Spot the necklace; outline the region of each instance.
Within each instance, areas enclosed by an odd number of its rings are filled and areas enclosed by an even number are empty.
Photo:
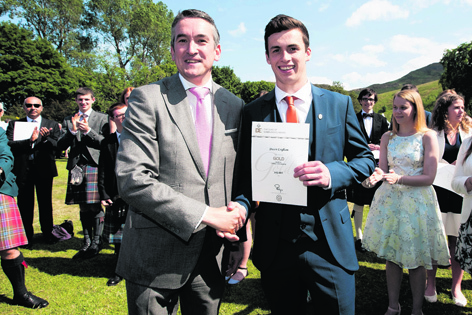
[[[447,137],[448,139],[450,144],[453,145],[455,144],[456,140],[457,131],[456,130],[452,130],[454,131],[451,131],[447,133]]]

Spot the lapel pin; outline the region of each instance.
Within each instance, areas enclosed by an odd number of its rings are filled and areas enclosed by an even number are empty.
[[[320,121],[323,117],[323,115],[321,114],[320,115],[319,113],[318,118]]]

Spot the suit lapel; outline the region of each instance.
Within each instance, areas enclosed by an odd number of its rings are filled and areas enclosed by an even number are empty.
[[[164,85],[167,89],[163,93],[163,98],[170,115],[181,133],[192,157],[202,177],[205,178],[206,174],[204,166],[202,161],[198,144],[193,120],[190,109],[190,105],[188,101],[187,95],[179,78],[178,74],[177,74],[164,81]]]

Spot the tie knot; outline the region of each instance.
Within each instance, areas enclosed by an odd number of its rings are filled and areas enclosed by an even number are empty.
[[[295,97],[296,96],[286,96],[284,99],[287,104],[290,105],[294,105],[294,101],[299,98]]]
[[[363,118],[371,117],[372,118],[373,117],[373,113],[363,113]]]
[[[198,100],[200,100],[204,98],[209,92],[209,89],[206,87],[193,87],[189,89],[190,92],[196,96]]]

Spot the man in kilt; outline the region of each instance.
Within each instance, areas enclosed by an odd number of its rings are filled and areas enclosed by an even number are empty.
[[[7,137],[4,130],[0,127],[0,249],[1,265],[4,272],[11,283],[14,293],[13,304],[23,306],[29,308],[43,308],[49,305],[47,301],[34,295],[28,291],[25,285],[25,271],[26,263],[22,254],[17,248],[28,243],[20,214],[14,198],[18,193],[18,189],[16,183],[16,176],[11,172],[13,168],[13,156],[9,146]]]
[[[126,214],[128,206],[119,195],[117,186],[117,182],[115,172],[115,168],[116,156],[120,142],[121,133],[123,128],[122,124],[125,117],[125,113],[127,109],[127,105],[122,103],[115,103],[109,108],[108,113],[110,119],[116,124],[116,132],[105,137],[101,144],[98,172],[98,186],[101,202],[106,209],[103,239],[110,244],[114,244],[115,248],[115,257],[118,258],[121,244],[123,228],[126,218]],[[108,286],[115,286],[124,279],[115,273],[114,277],[110,278],[107,283]],[[115,270],[115,265],[112,269]]]
[[[84,245],[72,259],[82,259],[94,257],[98,254],[101,248],[100,240],[103,229],[104,215],[100,202],[100,197],[98,191],[98,167],[100,152],[100,145],[105,135],[109,135],[109,128],[107,115],[97,112],[92,109],[92,104],[96,101],[92,89],[85,87],[81,87],[76,92],[76,101],[79,107],[79,112],[69,116],[64,119],[63,126],[65,132],[58,142],[58,150],[65,150],[70,146],[70,151],[67,166],[69,173],[68,184],[66,196],[66,204],[79,204],[80,208],[80,219],[82,224],[84,236]]]

